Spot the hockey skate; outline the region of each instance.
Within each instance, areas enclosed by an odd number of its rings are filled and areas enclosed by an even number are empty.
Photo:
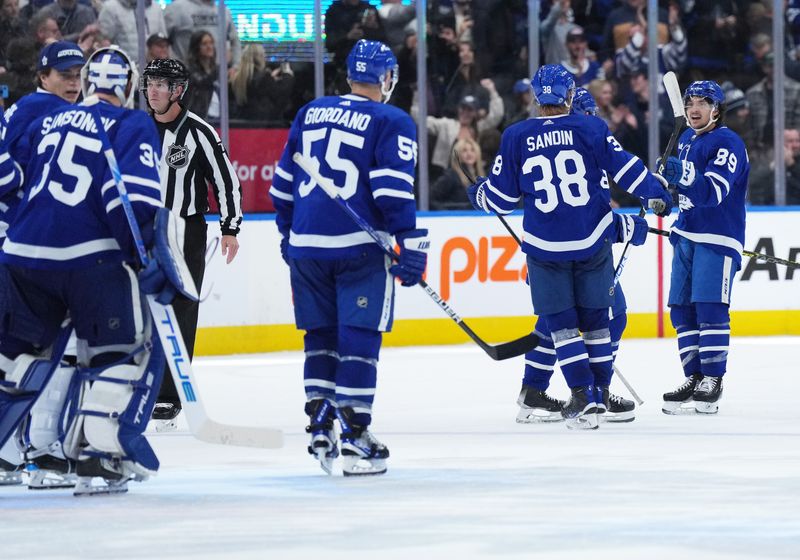
[[[561,412],[566,421],[567,428],[583,430],[598,428],[598,416],[597,412],[598,408],[596,403],[595,388],[589,384],[589,386],[575,387],[571,389],[572,393],[570,399],[564,406]]]
[[[608,386],[597,386],[596,392],[598,407],[598,418],[600,422],[621,423],[634,421],[635,417],[635,406],[634,402],[611,393]]]
[[[315,399],[306,404],[305,410],[310,419],[310,424],[306,428],[306,432],[312,436],[308,449],[309,454],[316,457],[319,461],[321,467],[328,475],[332,474],[333,462],[339,455],[335,430],[333,421],[335,417],[335,408],[328,399]]]
[[[561,412],[565,402],[554,398],[548,395],[545,391],[541,391],[529,386],[523,385],[517,401],[517,403],[520,407],[516,417],[516,422],[525,424],[534,423],[545,423],[560,422],[564,420]]]
[[[718,402],[721,397],[723,381],[721,377],[703,376],[694,390],[693,397],[696,413],[701,414],[716,414],[719,408]]]
[[[22,467],[19,465],[15,465],[0,458],[0,486],[9,486],[22,484]]]
[[[77,482],[77,475],[75,472],[75,465],[74,461],[62,459],[49,455],[43,455],[31,460],[26,464],[25,469],[29,476],[28,481],[28,489],[33,490],[53,489],[74,488]]]
[[[343,460],[343,476],[381,475],[387,471],[386,460],[389,456],[389,449],[383,444],[369,431],[367,426],[361,426],[353,423],[354,412],[350,407],[337,409],[337,416],[340,422],[342,431],[341,438],[341,444]]]
[[[177,417],[180,413],[182,409],[180,402],[158,402],[155,406],[151,418],[154,422],[156,432],[168,432],[177,430]]]
[[[95,457],[77,462],[77,482],[73,495],[77,497],[87,496],[120,494],[128,491],[127,483],[131,480],[138,481],[145,481],[147,477],[142,476],[126,468],[119,459],[112,459]]]
[[[693,401],[694,392],[703,375],[699,374],[695,374],[686,378],[685,382],[673,391],[664,393],[663,398],[662,412],[669,415],[687,414],[692,414],[696,413]]]

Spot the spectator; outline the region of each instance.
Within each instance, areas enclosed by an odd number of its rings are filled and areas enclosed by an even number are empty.
[[[471,8],[474,25],[472,29],[472,42],[475,48],[480,66],[492,76],[496,83],[500,92],[510,90],[516,76],[528,74],[527,63],[523,64],[523,58],[527,58],[528,33],[527,18],[527,0],[507,0],[500,2],[473,2]]]
[[[133,61],[138,62],[138,32],[135,12],[137,0],[106,0],[98,16],[98,25],[100,30],[112,43],[117,45],[121,48],[131,57]],[[166,37],[167,31],[163,11],[158,3],[151,0],[145,0],[145,38],[155,34]],[[164,58],[168,58],[169,52]]]
[[[431,180],[437,178],[449,164],[452,147],[456,139],[467,138],[477,141],[479,133],[487,129],[497,128],[503,116],[503,102],[495,90],[491,80],[483,80],[491,89],[493,93],[488,114],[482,117],[479,114],[479,102],[474,96],[465,96],[459,105],[457,119],[444,117],[440,118],[429,116],[426,121],[428,133],[436,137],[435,143],[431,159]],[[416,101],[412,106],[411,113],[412,117],[416,119],[417,114]]]
[[[687,62],[687,38],[681,26],[679,8],[674,4],[670,4],[669,12],[669,41],[665,44],[658,44],[658,66],[660,76],[669,71],[679,73]],[[649,63],[646,31],[646,21],[644,26],[637,24],[630,27],[630,40],[622,50],[618,51],[615,58],[617,77],[622,78],[629,76],[634,69],[641,67],[647,67]],[[664,89],[659,81],[659,90]]]
[[[459,42],[458,47],[459,59],[460,63],[457,70],[449,79],[445,88],[444,100],[441,109],[442,116],[452,117],[456,115],[459,101],[468,95],[475,96],[483,107],[488,106],[490,96],[490,92],[481,85],[481,79],[485,77],[482,71],[477,64],[473,45],[468,42]]]
[[[629,42],[631,35],[631,27],[638,25],[646,29],[646,23],[644,13],[646,6],[646,0],[625,0],[622,5],[612,10],[608,15],[604,26],[602,49],[598,55],[602,58],[611,58]],[[668,16],[665,10],[659,9],[659,14],[657,28],[658,43],[663,44],[667,42],[668,36],[668,30],[667,26]]]
[[[218,26],[218,9],[214,0],[174,0],[165,8],[164,17],[167,31],[175,56],[188,64],[191,47],[191,38],[199,31],[205,31],[216,37]],[[230,10],[226,6],[226,34],[229,65],[237,66],[241,58],[241,43]]]
[[[189,85],[183,100],[186,108],[204,119],[219,119],[218,70],[216,59],[216,49],[213,35],[209,31],[201,30],[192,34],[189,44],[187,67],[189,71]]]
[[[441,115],[439,109],[443,104],[445,91],[450,79],[455,75],[460,64],[459,55],[459,48],[455,31],[455,19],[451,16],[441,15],[433,19],[431,24],[434,31],[428,42],[428,62],[429,82],[432,94],[431,99],[433,106],[429,106],[429,115]]]
[[[380,17],[375,7],[365,0],[334,0],[326,10],[325,17],[326,49],[333,54],[333,60],[337,67],[344,68],[345,61],[348,54],[357,41],[361,39],[375,40],[386,42],[386,38]]]
[[[547,15],[540,25],[540,34],[543,47],[545,64],[557,64],[569,57],[569,52],[566,46],[566,37],[568,32],[575,27],[574,19],[570,0],[558,0],[553,2]]]
[[[613,101],[615,94],[615,84],[611,81],[603,79],[603,80],[598,79],[591,82],[587,85],[587,89],[595,100],[598,108],[597,116],[605,121],[614,135],[618,138],[616,131],[619,123],[623,119],[618,119],[615,124],[613,116],[617,108],[613,105]]]
[[[386,42],[396,55],[404,44],[406,26],[415,19],[416,9],[414,5],[403,5],[400,0],[384,0],[381,6],[378,10],[379,17],[385,32]]]
[[[774,53],[769,52],[762,59],[761,68],[765,75],[763,79],[746,91],[746,95],[750,108],[754,147],[758,150],[764,150],[773,144],[773,119],[774,115],[773,102],[773,73]],[[785,81],[784,98],[785,129],[800,127],[800,84],[786,77]]]
[[[702,75],[704,79],[711,79],[722,82],[729,71],[735,68],[737,56],[745,51],[746,38],[744,17],[739,8],[746,3],[735,0],[696,0],[691,11],[687,11],[686,24],[687,34],[693,38],[688,47],[688,66],[695,71],[693,77]]]
[[[576,87],[582,87],[596,79],[605,79],[605,74],[603,68],[596,60],[591,60],[588,55],[587,51],[588,43],[582,27],[576,26],[569,30],[566,36],[566,46],[568,53],[568,58],[561,61],[561,65],[569,72],[573,75]]]
[[[45,46],[52,42],[58,41],[62,39],[62,35],[56,20],[52,17],[41,13],[41,11],[32,17],[29,24],[29,28],[36,47],[37,53]]]
[[[525,120],[531,116],[532,103],[533,97],[529,79],[525,78],[517,81],[513,87],[513,104],[508,105],[504,122],[504,126],[507,127],[517,122]]]
[[[760,153],[756,153],[752,159],[752,167],[749,179],[748,194],[748,201],[754,205],[768,205],[774,203],[775,168],[773,150],[769,149]],[[800,204],[800,131],[793,128],[788,128],[784,130],[783,158],[786,169],[786,203],[790,205]]]
[[[289,105],[291,93],[294,87],[294,74],[288,61],[271,70],[266,67],[266,58],[263,45],[253,43],[244,48],[240,65],[231,82],[231,90],[234,103],[233,117],[241,119],[267,121],[285,121],[285,113]]]
[[[452,0],[452,6],[453,14],[455,18],[456,30],[456,37],[459,42],[468,42],[472,43],[472,29],[474,25],[474,21],[472,15],[472,0]]]
[[[53,18],[57,23],[62,36],[63,40],[79,43],[85,38],[85,35],[93,33],[98,30],[96,23],[97,17],[94,11],[91,7],[78,3],[77,0],[55,0],[57,1],[40,9],[37,15]]]
[[[753,146],[753,128],[751,123],[750,114],[749,103],[745,94],[742,90],[737,88],[730,82],[724,82],[721,86],[725,95],[725,124],[740,136],[747,147]]]
[[[164,34],[157,33],[148,37],[146,44],[146,59],[148,63],[153,60],[171,58],[169,38]]]
[[[407,27],[405,31],[405,36],[402,47],[398,50],[397,55],[399,75],[403,77],[397,84],[390,100],[391,104],[396,106],[406,112],[410,111],[417,79],[416,64],[417,42],[417,35],[413,27]]]
[[[40,49],[31,38],[19,38],[10,41],[7,51],[8,55],[7,72],[4,77],[9,88],[9,96],[5,101],[9,107],[22,97],[35,91],[36,67]]]
[[[19,0],[2,0],[2,4],[0,4],[0,73],[8,69],[8,55],[7,51],[10,41],[24,36],[26,31],[25,26],[19,16]]]
[[[468,138],[461,138],[455,142],[450,159],[450,165],[438,179],[432,184],[430,206],[432,210],[470,210],[472,206],[467,195],[466,189],[471,183],[460,167],[458,160],[466,167],[473,180],[477,177],[484,176],[484,167],[481,158],[480,148],[477,142]]]

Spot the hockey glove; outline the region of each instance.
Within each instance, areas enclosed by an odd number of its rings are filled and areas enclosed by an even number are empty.
[[[696,173],[694,165],[691,161],[682,160],[671,155],[666,161],[664,168],[663,175],[664,179],[671,185],[675,185],[679,188],[683,189],[690,188],[693,184],[696,178]]]
[[[645,243],[648,232],[648,225],[645,219],[636,215],[618,214],[614,213],[614,220],[617,230],[617,237],[616,241],[622,243],[630,243],[636,247]]]
[[[178,291],[188,298],[197,301],[198,296],[194,281],[184,259],[183,252],[183,242],[184,224],[182,219],[165,208],[158,208],[154,222],[153,237],[154,241],[150,250],[150,260],[148,264],[139,274],[139,285],[142,292],[156,296],[156,300],[163,305],[169,304]]]
[[[467,187],[467,195],[473,207],[477,210],[481,210],[488,213],[489,211],[486,205],[486,201],[484,191],[485,187],[485,183],[488,179],[485,177],[478,177],[475,183]]]
[[[668,189],[668,184],[664,178],[657,174],[652,175],[664,186],[664,189],[660,196],[648,199],[648,206],[657,216],[665,217],[670,214],[674,203],[672,194]]]
[[[281,256],[284,261],[287,265],[289,264],[288,249],[289,242],[288,237],[283,237],[282,235],[280,243],[280,250]]]
[[[427,262],[427,255],[430,245],[427,229],[416,229],[395,234],[400,250],[399,261],[390,268],[390,273],[399,278],[402,286],[413,286],[421,281]]]

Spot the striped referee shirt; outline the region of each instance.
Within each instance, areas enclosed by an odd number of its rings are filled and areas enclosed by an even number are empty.
[[[155,122],[161,140],[162,158],[160,167],[163,203],[184,218],[198,214],[204,214],[209,211],[208,184],[213,185],[213,193],[220,209],[220,226],[223,235],[237,235],[242,219],[240,183],[226,151],[215,129],[194,113],[184,108],[173,122],[166,123]]]

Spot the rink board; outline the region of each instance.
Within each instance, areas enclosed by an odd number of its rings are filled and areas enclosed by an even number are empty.
[[[528,287],[524,281],[526,271],[524,255],[496,217],[469,212],[420,213],[417,224],[430,230],[432,244],[426,280],[476,332],[488,341],[497,342],[519,337],[535,324]],[[215,251],[207,266],[199,321],[197,353],[201,355],[259,352],[302,348],[302,332],[295,330],[288,268],[279,255],[279,235],[272,215],[255,215],[245,220],[240,236],[241,250],[231,266]],[[800,270],[743,259],[732,290],[732,329],[734,335],[800,334]],[[665,303],[672,252],[668,239],[651,235],[643,246],[631,248],[622,279],[628,304],[629,319],[625,337],[658,337],[658,322],[663,320],[665,336],[673,336]],[[384,338],[388,346],[466,343],[468,339],[420,288],[400,288],[398,283],[394,330]],[[800,208],[784,210],[762,209],[748,211],[746,249],[796,261],[800,260]],[[667,229],[672,220],[647,216],[651,226]],[[522,214],[507,216],[508,223],[521,234]],[[618,255],[622,245],[615,245]]]

